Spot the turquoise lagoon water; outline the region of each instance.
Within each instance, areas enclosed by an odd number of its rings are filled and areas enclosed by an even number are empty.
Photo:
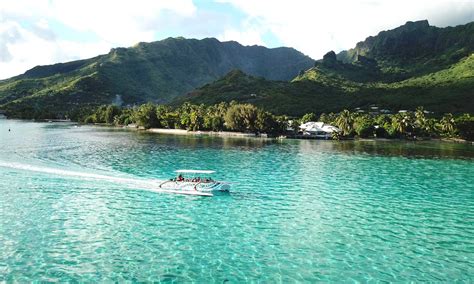
[[[362,281],[474,281],[474,146],[448,143],[378,142],[285,141],[158,135],[69,124],[23,122],[0,119],[0,281],[100,281],[229,282]],[[230,194],[209,198],[163,194],[147,191],[160,179],[166,179],[178,168],[216,169],[218,178],[235,182]]]

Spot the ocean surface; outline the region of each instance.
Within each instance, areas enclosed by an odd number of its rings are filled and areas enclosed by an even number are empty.
[[[161,135],[101,127],[82,126],[66,123],[37,123],[2,119],[0,123],[0,282],[55,281],[136,281],[217,283],[347,281],[387,281],[474,282],[474,145],[431,142],[369,141],[347,141],[271,140]],[[231,193],[210,197],[183,196],[153,192],[160,180],[171,178],[175,169],[212,169],[217,171],[215,178],[233,182]]]

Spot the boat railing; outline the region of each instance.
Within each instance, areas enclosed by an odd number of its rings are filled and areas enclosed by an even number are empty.
[[[194,190],[197,190],[197,186],[202,183],[202,180],[197,181],[194,185]]]
[[[159,186],[161,189],[163,185],[170,182],[175,182],[172,180],[169,180],[162,182]]]

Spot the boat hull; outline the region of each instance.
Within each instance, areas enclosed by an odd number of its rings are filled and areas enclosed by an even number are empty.
[[[186,191],[186,192],[190,191],[207,192],[207,193],[214,192],[226,192],[230,190],[230,185],[226,183],[220,182],[209,182],[205,183],[195,182],[186,182],[168,181],[163,183],[158,186],[162,189],[178,191]]]

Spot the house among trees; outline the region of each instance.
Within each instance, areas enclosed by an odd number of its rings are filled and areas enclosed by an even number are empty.
[[[328,139],[332,138],[334,132],[340,133],[338,132],[342,131],[338,128],[334,126],[327,124],[323,122],[314,122],[310,121],[303,124],[299,127],[301,132],[303,133],[303,136],[307,136],[317,138],[324,139]]]

